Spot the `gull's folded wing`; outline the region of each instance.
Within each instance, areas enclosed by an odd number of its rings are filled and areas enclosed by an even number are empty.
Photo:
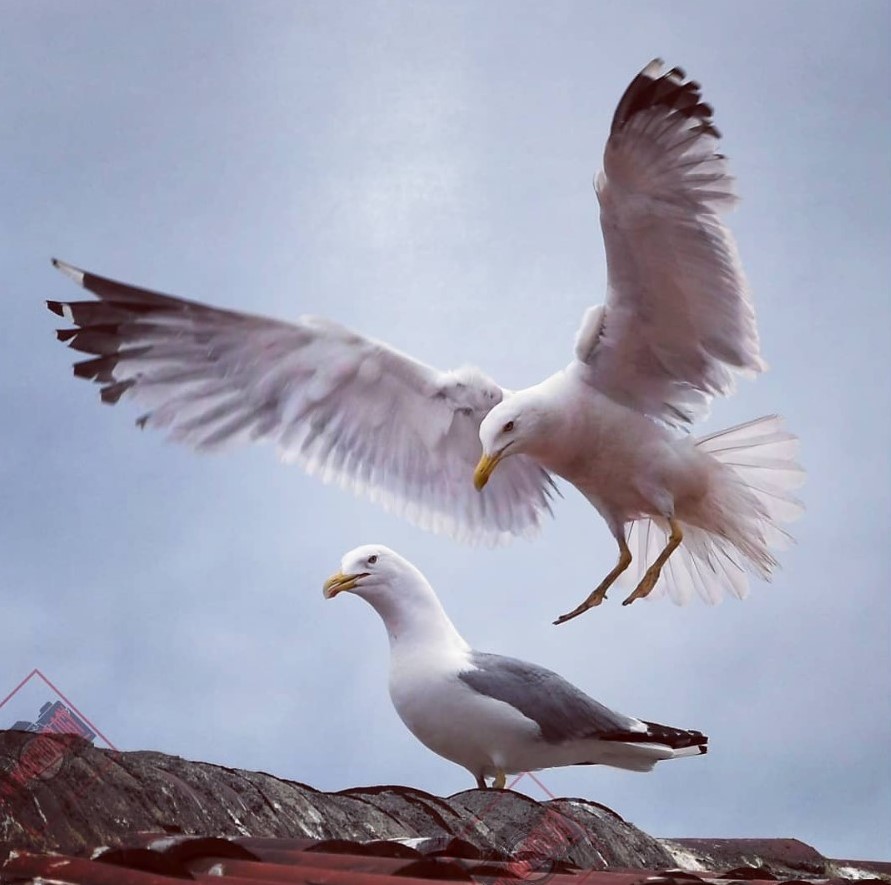
[[[75,364],[75,375],[102,384],[101,398],[109,404],[130,396],[147,410],[138,423],[167,429],[169,436],[202,451],[260,439],[275,441],[284,460],[298,462],[309,472],[370,497],[426,529],[469,541],[495,542],[535,531],[548,507],[553,484],[548,474],[524,455],[508,459],[481,494],[473,489],[473,469],[482,452],[477,433],[482,417],[503,397],[502,389],[476,369],[443,373],[322,318],[304,317],[292,324],[214,307],[129,286],[54,261],[55,265],[99,300],[48,303],[49,308],[75,326],[58,332],[59,339],[92,357]]]
[[[470,656],[472,667],[458,672],[458,678],[478,693],[511,705],[537,724],[545,741],[556,743],[590,738],[604,740],[640,740],[647,731],[643,723],[607,708],[555,673],[541,666],[505,656],[473,651]]]
[[[538,725],[543,741],[555,744],[586,739],[618,743],[663,745],[677,751],[695,747],[694,753],[705,753],[708,738],[699,731],[685,730],[639,720],[611,710],[598,702],[557,674],[541,666],[505,656],[472,651],[470,655],[470,667],[458,673],[458,678],[476,692],[510,705]]]
[[[734,205],[733,183],[724,156],[715,151],[719,135],[712,122],[712,108],[701,101],[700,87],[677,68],[662,74],[662,62],[653,61],[633,80],[618,104],[604,154],[604,170],[596,179],[608,268],[607,306],[588,311],[576,342],[576,356],[590,367],[589,381],[611,397],[642,412],[677,425],[702,416],[712,395],[730,393],[735,371],[754,373],[763,370],[753,309],[734,241],[718,214]]]

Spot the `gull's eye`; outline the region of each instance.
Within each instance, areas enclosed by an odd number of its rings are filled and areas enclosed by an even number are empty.
[[[507,433],[511,432],[514,428],[514,421],[512,420],[506,423],[503,427],[502,430],[503,433]]]
[[[378,560],[378,555],[375,554],[368,557],[367,562],[370,566],[371,565],[375,564]]]

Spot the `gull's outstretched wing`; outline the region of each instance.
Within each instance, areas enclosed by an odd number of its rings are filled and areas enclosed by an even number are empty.
[[[700,87],[677,68],[662,74],[662,61],[654,61],[635,77],[619,102],[604,153],[604,169],[596,179],[608,268],[607,305],[589,309],[576,340],[577,359],[589,366],[589,381],[607,395],[648,415],[680,426],[702,416],[711,396],[732,391],[734,371],[756,373],[766,368],[760,357],[755,317],[734,240],[718,214],[733,206],[735,199],[725,157],[715,151],[719,135],[712,122],[712,108],[701,101]]]
[[[75,325],[58,332],[59,339],[92,357],[74,365],[74,375],[101,383],[101,398],[108,404],[130,396],[148,410],[137,423],[166,429],[171,437],[202,451],[255,440],[275,441],[284,460],[299,462],[307,471],[376,500],[424,528],[466,541],[496,542],[535,531],[548,507],[553,485],[548,473],[524,455],[508,459],[481,494],[473,488],[473,470],[482,452],[477,430],[484,415],[504,397],[502,389],[478,370],[466,369],[443,373],[332,322],[307,316],[293,324],[216,308],[119,283],[54,261],[55,265],[99,300],[48,303],[49,308]]]

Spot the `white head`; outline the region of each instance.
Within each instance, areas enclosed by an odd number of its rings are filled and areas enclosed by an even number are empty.
[[[392,643],[406,636],[429,639],[457,637],[463,643],[444,611],[434,591],[422,573],[413,565],[394,551],[383,545],[373,544],[358,547],[343,556],[340,570],[325,581],[322,592],[326,599],[331,599],[342,592],[348,591],[362,598],[376,610],[384,622]]]
[[[330,599],[341,592],[350,591],[374,605],[374,600],[395,594],[404,583],[411,593],[411,588],[418,578],[425,581],[419,571],[406,560],[390,549],[382,545],[362,545],[343,555],[340,572],[330,577],[324,584],[323,593],[326,599]]]
[[[488,413],[480,425],[479,436],[483,451],[474,473],[474,483],[477,490],[482,490],[500,461],[511,455],[523,453],[535,454],[538,442],[547,435],[547,414],[537,390],[530,388],[508,396]]]

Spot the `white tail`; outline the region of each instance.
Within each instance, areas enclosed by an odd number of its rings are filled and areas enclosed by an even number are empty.
[[[747,596],[749,571],[768,581],[778,562],[770,551],[787,547],[793,539],[778,525],[798,518],[805,508],[791,493],[804,481],[804,472],[796,460],[799,445],[797,437],[785,430],[780,416],[770,415],[698,439],[696,446],[716,459],[722,467],[715,474],[715,482],[701,503],[707,524],[721,527],[720,531],[708,531],[688,522],[678,513],[684,532],[683,543],[668,560],[653,594],[665,588],[675,603],[685,604],[695,592],[709,603],[719,602],[725,592],[740,598]],[[622,577],[634,587],[668,541],[669,528],[666,520],[648,518],[632,522],[627,537],[634,561]]]

